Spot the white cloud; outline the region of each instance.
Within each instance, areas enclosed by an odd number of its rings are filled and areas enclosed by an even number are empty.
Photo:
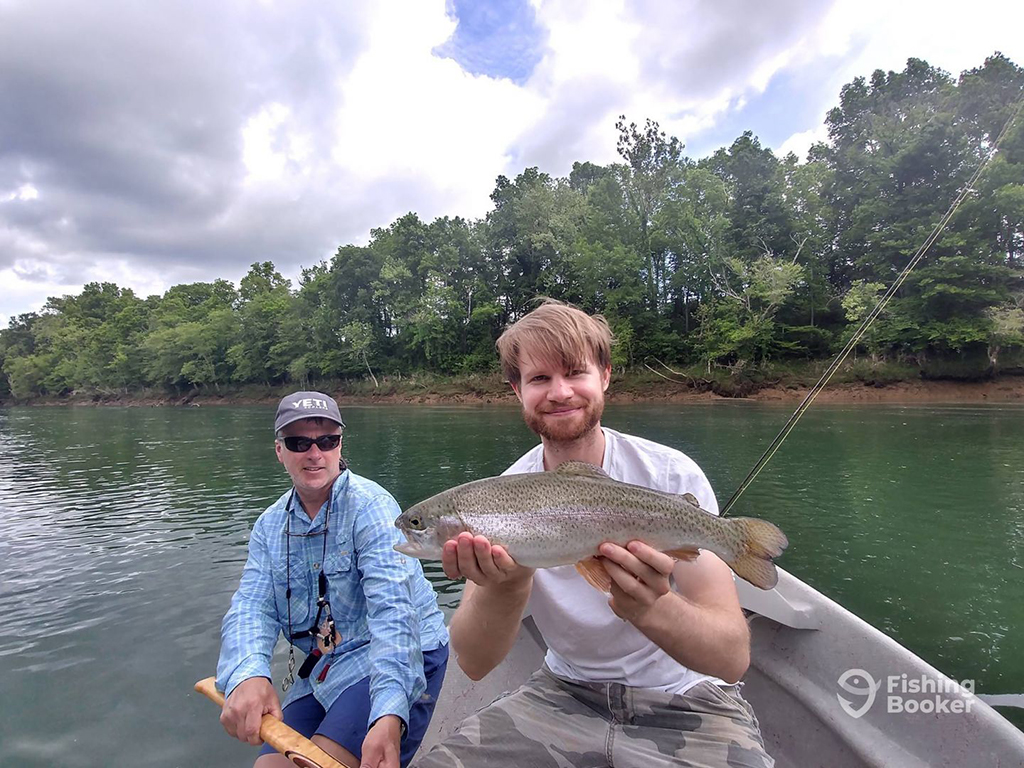
[[[302,177],[311,160],[312,140],[295,125],[289,108],[278,102],[272,102],[265,106],[245,124],[242,130],[243,149],[242,158],[247,171],[246,184],[278,182],[290,171]]]
[[[827,127],[823,124],[814,128],[793,134],[775,150],[775,154],[781,159],[791,152],[795,153],[800,161],[806,161],[807,152],[814,143],[828,140]]]
[[[0,270],[0,282],[4,287],[0,294],[0,321],[6,328],[6,322],[9,318],[23,313],[37,311],[41,309],[47,297],[53,295],[59,295],[70,292],[61,285],[44,281],[26,280],[12,268]],[[78,285],[77,290],[82,288]]]
[[[830,45],[845,51],[853,49],[854,55],[843,62],[842,70],[867,75],[876,69],[902,70],[908,57],[920,58],[957,76],[962,70],[980,66],[986,56],[999,49],[1020,64],[1024,62],[1024,4],[994,0],[974,0],[967,9],[962,3],[944,2],[894,2],[887,0],[844,0],[835,6],[819,33],[818,54],[827,54]]]
[[[132,259],[110,255],[85,268],[79,275],[80,280],[67,282],[62,271],[40,260],[20,260],[11,267],[0,270],[0,285],[4,286],[0,294],[0,322],[21,313],[40,311],[48,298],[79,294],[88,282],[111,282],[125,288],[131,288],[140,298],[162,293],[173,284],[214,279],[198,267],[175,267],[167,271],[155,270]],[[216,275],[238,282],[244,271],[236,275]]]
[[[576,0],[540,0],[536,5],[538,23],[548,32],[548,51],[529,80],[529,87],[542,94],[551,95],[560,87],[588,79],[599,79],[606,82],[635,83],[640,73],[640,64],[634,46],[641,30],[621,0],[593,3]]]
[[[438,215],[480,216],[488,210],[495,177],[535,165],[554,175],[567,174],[573,160],[616,161],[614,121],[620,113],[639,124],[648,116],[685,141],[738,113],[753,114],[761,96],[780,72],[816,80],[814,115],[837,103],[840,85],[877,68],[900,69],[911,55],[958,74],[998,49],[1024,64],[1024,4],[979,0],[970,6],[843,0],[828,5],[801,0],[756,4],[740,0],[687,4],[647,0],[531,0],[548,47],[526,82],[467,74],[455,61],[432,54],[456,29],[441,0],[393,0],[344,8],[307,1],[301,14],[277,4],[196,6],[185,21],[158,9],[121,11],[119,4],[100,0],[85,11],[55,20],[28,4],[0,12],[0,87],[9,76],[23,98],[11,112],[22,118],[12,139],[0,131],[0,316],[40,307],[47,295],[74,292],[90,280],[113,280],[144,295],[187,280],[239,279],[251,262],[271,258],[289,278],[343,244],[366,241],[369,231],[412,209],[428,220]],[[778,148],[803,155],[812,142],[825,137],[820,118],[794,131]]]
[[[443,3],[403,2],[400,25],[395,26],[396,7],[381,3],[367,30],[369,44],[350,72],[339,78],[333,161],[344,178],[356,191],[371,182],[391,186],[396,192],[389,217],[415,209],[428,218],[444,214],[480,217],[489,205],[488,195],[498,174],[508,172],[510,144],[523,128],[540,117],[544,104],[532,93],[506,79],[469,75],[453,60],[434,56],[432,50],[451,36],[456,23],[445,15]],[[367,222],[367,229],[389,221]],[[401,195],[403,189],[419,193]]]
[[[805,35],[822,15],[817,4],[784,3],[770,7],[731,3],[693,5],[650,1],[589,3],[578,0],[537,0],[537,19],[548,31],[550,48],[527,85],[545,99],[546,111],[540,122],[527,128],[522,139],[524,164],[538,164],[553,174],[567,174],[573,160],[589,160],[600,163],[617,162],[615,120],[621,113],[640,125],[648,117],[658,121],[665,131],[684,140],[713,126],[724,113],[741,109],[750,97],[763,91],[772,77],[797,55]]]
[[[0,203],[15,201],[29,201],[38,199],[39,195],[38,189],[32,183],[24,183],[14,190],[10,192],[5,196],[0,198]]]
[[[857,77],[869,78],[876,69],[902,71],[908,58],[918,58],[947,71],[955,78],[964,70],[980,67],[988,56],[999,50],[1019,65],[1024,65],[1024,4],[1003,2],[999,0],[976,0],[965,14],[962,4],[947,2],[913,2],[897,3],[890,0],[841,0],[833,4],[819,25],[795,47],[789,66],[796,71],[814,69],[824,73],[823,97],[815,112],[822,115],[830,108],[838,104],[840,88]],[[779,147],[780,154],[793,149],[800,156],[814,142],[828,137],[821,122],[793,135]]]

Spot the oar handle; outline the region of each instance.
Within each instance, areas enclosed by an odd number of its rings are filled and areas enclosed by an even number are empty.
[[[272,715],[265,714],[262,719],[260,730],[260,736],[264,741],[301,768],[352,768],[333,757],[309,740]],[[194,688],[222,707],[225,702],[224,695],[216,689],[214,676],[196,682]]]

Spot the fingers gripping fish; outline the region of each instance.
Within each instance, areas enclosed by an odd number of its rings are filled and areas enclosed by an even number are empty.
[[[408,538],[394,549],[420,559],[440,559],[444,543],[465,531],[501,545],[518,564],[535,569],[573,564],[589,583],[605,592],[610,591],[610,578],[596,552],[604,541],[623,545],[636,539],[680,559],[695,559],[700,548],[716,553],[738,576],[763,589],[772,589],[779,579],[772,558],[779,556],[789,543],[785,535],[774,524],[755,518],[720,518],[700,508],[698,500],[691,494],[676,495],[614,480],[597,466],[581,462],[565,462],[555,471],[502,476],[478,480],[449,489],[409,508],[394,523]]]

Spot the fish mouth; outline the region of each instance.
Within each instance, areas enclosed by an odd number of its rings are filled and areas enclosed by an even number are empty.
[[[421,548],[407,541],[405,542],[401,542],[393,546],[395,551],[406,555],[415,557],[419,552]]]
[[[419,559],[440,559],[441,554],[439,549],[430,538],[426,531],[412,531],[402,530],[407,540],[394,545],[394,551]]]

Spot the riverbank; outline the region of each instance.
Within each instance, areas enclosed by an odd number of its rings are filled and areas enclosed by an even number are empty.
[[[988,381],[978,382],[932,381],[925,380],[896,382],[892,384],[876,385],[845,383],[827,387],[819,393],[815,402],[854,403],[867,403],[876,402],[899,403],[903,402],[952,403],[1024,402],[1024,376],[1007,376]],[[794,389],[786,388],[771,388],[760,391],[752,399],[763,401],[800,401],[807,393],[808,387]]]
[[[663,376],[647,371],[615,374],[608,392],[609,403],[648,402],[708,402],[740,399],[761,402],[800,402],[820,374],[808,368],[802,371],[762,377],[760,381],[734,377],[709,379],[668,372]],[[894,377],[892,371],[876,376],[853,375],[844,371],[818,395],[818,402],[849,403],[945,403],[1024,402],[1024,376],[1004,376],[973,382]],[[378,386],[368,380],[314,384],[309,386],[329,392],[342,404],[515,404],[515,396],[497,374],[454,377],[423,375],[380,379]],[[178,394],[150,391],[131,393],[75,393],[64,397],[42,398],[22,403],[8,402],[4,405],[65,406],[175,406],[197,407],[222,405],[273,404],[296,387],[246,387],[219,390],[207,389]]]

